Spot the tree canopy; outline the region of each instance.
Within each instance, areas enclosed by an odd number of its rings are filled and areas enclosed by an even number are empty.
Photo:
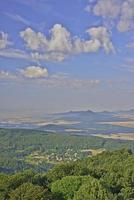
[[[103,152],[102,154],[89,158],[73,162],[65,163],[56,165],[54,168],[47,172],[39,174],[30,170],[12,174],[0,174],[0,200],[134,200],[134,155],[131,151],[126,149],[122,149],[111,152]]]

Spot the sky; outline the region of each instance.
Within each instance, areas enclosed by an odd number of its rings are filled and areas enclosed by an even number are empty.
[[[30,114],[34,115],[48,113],[63,112],[71,110],[122,110],[134,108],[134,0],[38,0],[5,0],[0,2],[0,115],[5,117],[9,116],[26,115]]]

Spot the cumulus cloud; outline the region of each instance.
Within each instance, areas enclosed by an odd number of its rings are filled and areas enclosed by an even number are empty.
[[[67,56],[76,54],[83,53],[97,52],[100,48],[104,48],[104,50],[108,53],[113,51],[114,49],[113,45],[111,41],[111,36],[107,29],[105,27],[101,27],[91,28],[86,31],[89,35],[89,40],[85,40],[78,37],[71,36],[71,33],[64,27],[60,24],[55,24],[51,30],[50,32],[50,36],[46,37],[43,33],[39,32],[36,32],[30,28],[28,28],[21,32],[20,33],[21,38],[25,41],[27,47],[32,51],[31,53],[31,57],[35,60],[48,60],[59,61],[63,61]]]
[[[13,72],[4,70],[0,70],[0,80],[4,80],[21,81],[19,80],[23,81],[24,80],[25,82],[25,78],[30,80],[31,79],[40,79],[48,77],[48,70],[46,68],[38,66],[30,66],[26,67],[24,69],[20,69]]]
[[[106,28],[106,27],[101,26],[96,28],[91,28],[88,30],[87,31],[91,36],[92,40],[98,40],[100,42],[101,46],[101,48],[102,46],[107,53],[108,53],[112,51],[113,52],[115,51],[114,47],[110,39],[110,34]]]
[[[103,26],[90,28],[86,31],[86,34],[88,34],[89,39],[85,40],[86,39],[82,39],[77,36],[72,36],[70,32],[64,27],[60,24],[55,24],[49,32],[50,34],[47,36],[41,32],[37,32],[30,28],[29,27],[24,30],[20,32],[20,37],[24,40],[26,48],[26,49],[22,51],[23,50],[12,48],[6,48],[9,43],[8,40],[8,35],[1,32],[0,45],[0,56],[5,57],[24,59],[33,61],[39,64],[40,61],[53,61],[60,62],[64,60],[68,57],[74,55],[76,55],[82,53],[90,53],[94,52],[94,53],[103,48],[106,53],[115,52],[114,47],[111,40],[111,35],[107,28]]]
[[[24,69],[21,69],[20,72],[24,77],[29,78],[43,78],[48,76],[48,70],[45,68],[38,66],[29,66]]]
[[[8,34],[3,32],[2,30],[0,33],[0,49],[5,49],[9,44],[8,38]]]
[[[74,41],[74,52],[80,53],[85,52],[85,53],[96,52],[101,48],[103,48],[104,49],[106,53],[115,52],[115,49],[111,40],[111,36],[109,31],[108,31],[106,27],[100,26],[101,27],[96,27],[90,28],[86,31],[89,35],[90,39],[85,41],[78,38]]]
[[[66,52],[70,52],[72,48],[72,46],[71,35],[69,31],[60,24],[55,24],[51,30],[51,38],[52,39],[48,40],[49,45],[48,43],[48,51],[53,51]]]
[[[98,1],[96,5],[93,7],[93,11],[95,15],[104,17],[105,18],[109,17],[110,18],[114,19],[119,15],[120,11],[120,6],[119,1],[121,0],[102,0]]]
[[[50,33],[50,39],[47,39],[45,35],[40,32],[36,32],[30,28],[25,29],[24,31],[20,32],[20,35],[26,43],[27,47],[33,50],[43,50],[49,52],[67,52],[71,51],[72,45],[71,40],[71,36],[69,31],[61,25],[59,24],[55,24],[51,30]]]
[[[86,11],[91,12],[97,16],[101,16],[103,19],[105,24],[106,22],[110,26],[114,24],[115,24],[117,28],[120,32],[123,32],[128,31],[134,29],[134,1],[132,0],[99,0],[94,4],[92,5],[91,3],[86,7]]]
[[[118,30],[122,32],[134,29],[134,1],[132,0],[126,0],[128,1],[124,1],[121,6],[120,20],[119,21],[117,25]]]
[[[46,46],[47,42],[47,41],[45,37],[41,32],[37,32],[37,33],[30,28],[25,29],[24,31],[20,32],[20,35],[26,43],[27,47],[33,50],[37,50],[41,48],[44,48]]]
[[[101,44],[99,40],[94,38],[94,39],[87,40],[85,41],[78,38],[76,38],[74,42],[73,51],[72,49],[73,53],[77,54],[80,53],[85,53],[96,52],[101,48]]]

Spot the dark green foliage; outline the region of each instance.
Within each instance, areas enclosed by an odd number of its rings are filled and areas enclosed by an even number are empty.
[[[8,175],[0,174],[0,200],[9,200],[7,199],[17,200],[21,199],[28,200],[37,200],[35,199],[42,200],[47,200],[51,199],[51,194],[48,187],[47,186],[47,180],[45,175],[35,174],[34,172],[30,171],[24,171],[24,172],[13,174],[15,175]]]
[[[134,200],[134,155],[131,150],[123,149],[110,152],[106,151],[99,155],[85,159],[81,153],[81,149],[98,148],[102,148],[115,149],[122,146],[126,147],[130,146],[133,151],[134,142],[106,140],[90,136],[80,136],[53,134],[35,131],[21,130],[12,130],[0,129],[0,171],[4,173],[0,173],[0,200],[75,200]],[[45,158],[45,156],[54,155],[64,158],[68,153],[72,161],[66,160],[68,162],[62,162],[62,164],[58,164],[46,173],[46,171],[56,163],[47,163],[45,159],[40,163],[32,164],[34,163],[28,163],[29,156],[34,155],[35,162],[37,157]],[[77,154],[77,159],[75,159],[75,154]],[[31,170],[27,170],[25,169],[33,169]]]
[[[49,179],[52,183],[52,181],[57,181],[55,180],[61,179],[66,176],[77,175],[81,175],[79,176],[83,175],[83,176],[88,174],[89,172],[88,168],[87,167],[84,163],[84,160],[83,163],[76,161],[78,162],[73,162],[60,164],[56,165],[52,170],[48,171],[47,175],[48,181]]]
[[[133,200],[134,198],[134,188],[127,187],[125,188],[124,188],[120,191],[122,192],[118,194],[118,198],[116,199],[121,200]]]
[[[78,191],[81,185],[86,183],[87,184],[89,183],[87,182],[92,182],[93,180],[93,178],[88,176],[66,176],[68,177],[64,177],[62,180],[58,180],[53,183],[51,187],[52,192],[59,193],[61,193],[64,197],[66,199],[71,200],[74,196],[75,192]]]
[[[99,182],[98,180],[93,180],[87,183],[88,184],[83,184],[75,195],[73,199],[74,200],[114,200],[115,198],[112,194],[105,189]]]
[[[30,183],[25,183],[21,185],[11,192],[9,196],[10,196],[9,199],[12,200],[47,200],[47,198],[45,196],[45,190],[43,189],[44,188],[36,185],[34,185]]]
[[[112,152],[105,152],[101,154],[94,157],[88,158],[74,162],[60,164],[55,166],[53,169],[44,174],[38,174],[29,170],[20,173],[16,173],[12,175],[0,174],[0,200],[134,200],[134,155],[131,151],[124,149]]]

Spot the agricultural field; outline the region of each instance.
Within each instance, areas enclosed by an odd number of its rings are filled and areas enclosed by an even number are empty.
[[[131,133],[132,134],[126,133],[128,134],[120,133],[117,134],[115,133],[111,134],[93,134],[93,136],[96,136],[102,138],[108,139],[121,140],[130,141],[134,141],[134,132],[133,134]]]

